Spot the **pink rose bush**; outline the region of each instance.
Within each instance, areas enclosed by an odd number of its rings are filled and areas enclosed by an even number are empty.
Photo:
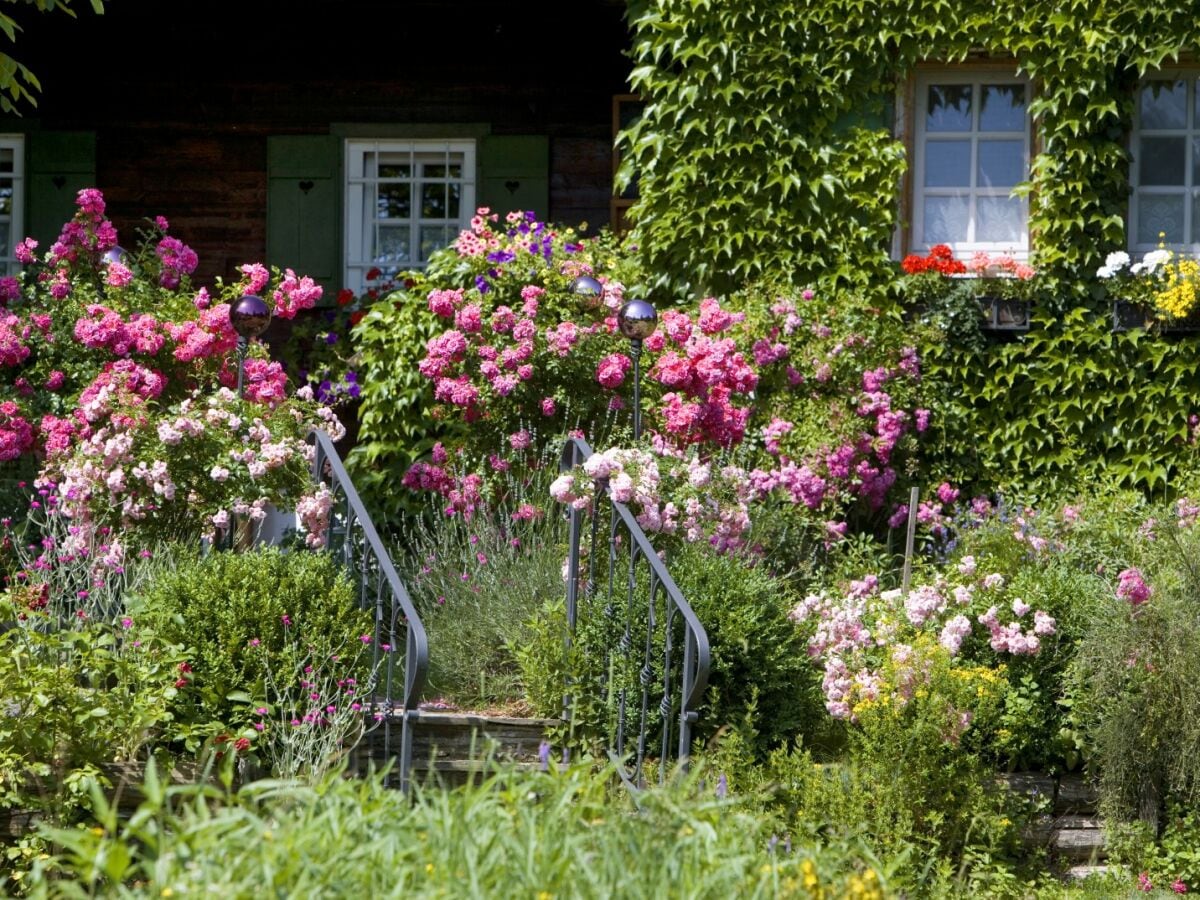
[[[930,411],[922,402],[920,359],[897,321],[859,296],[756,289],[726,301],[706,297],[693,308],[662,308],[657,330],[644,341],[640,376],[646,439],[659,456],[687,451],[720,468],[722,455],[735,455],[746,480],[748,501],[786,510],[826,543],[840,542],[849,526],[881,528],[905,517],[902,504],[893,498],[905,490],[921,435],[930,425]],[[402,305],[433,331],[417,364],[436,420],[469,428],[461,444],[474,459],[489,459],[507,436],[536,422],[543,440],[556,438],[568,423],[578,423],[587,434],[598,428],[628,429],[633,372],[629,342],[617,332],[616,313],[625,297],[618,256],[605,241],[579,241],[520,212],[504,218],[482,209],[452,248],[443,252]],[[448,495],[448,482],[421,460],[405,479],[407,486]],[[943,499],[932,497],[921,518],[927,531],[943,526]],[[594,276],[601,290],[593,296],[567,290],[573,278]],[[375,407],[368,387],[366,435],[389,414]],[[509,471],[513,460],[498,458],[478,474]],[[370,374],[371,382],[389,377],[381,371]]]
[[[76,528],[125,530],[127,540],[213,535],[235,515],[261,520],[268,504],[295,506],[309,489],[307,431],[314,426],[341,435],[338,420],[308,392],[292,393],[280,363],[269,360],[262,344],[252,343],[246,365],[245,400],[237,398],[236,335],[228,320],[230,305],[245,292],[260,291],[274,304],[275,315],[288,319],[315,304],[322,290],[312,279],[247,263],[238,282],[197,288],[190,281],[198,263],[195,251],[168,232],[169,224],[160,216],[144,231],[137,251],[122,251],[99,190],[80,191],[75,215],[46,253],[31,239],[20,241],[15,254],[26,268],[0,288],[0,379],[6,398],[0,409],[0,463],[21,474],[37,472],[36,483]]]

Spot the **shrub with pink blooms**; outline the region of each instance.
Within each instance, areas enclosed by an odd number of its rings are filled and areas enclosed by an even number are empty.
[[[85,189],[77,196],[77,211],[53,245],[44,251],[31,239],[22,240],[15,251],[24,271],[0,284],[0,383],[6,394],[0,409],[0,479],[24,479],[50,489],[79,526],[127,528],[148,540],[209,532],[237,513],[258,518],[268,503],[293,506],[307,489],[305,430],[319,426],[340,434],[341,425],[308,394],[294,394],[279,363],[270,360],[263,345],[253,341],[247,358],[244,402],[231,393],[237,381],[236,335],[229,321],[230,304],[246,292],[263,294],[279,317],[290,318],[316,303],[322,288],[291,270],[272,272],[257,262],[241,266],[237,281],[198,288],[190,281],[198,259],[161,216],[147,223],[133,251],[122,250],[99,190]]]
[[[686,452],[720,468],[727,455],[746,471],[747,502],[784,513],[810,540],[792,546],[792,558],[802,558],[811,545],[833,545],[854,529],[877,531],[895,524],[930,415],[923,393],[919,353],[895,306],[884,297],[757,287],[725,300],[709,297],[687,307],[663,307],[657,330],[644,341],[641,383],[647,444],[662,455]],[[517,212],[500,218],[484,209],[451,249],[440,252],[409,289],[374,307],[355,334],[364,342],[367,363],[362,428],[366,443],[356,458],[378,472],[395,463],[410,486],[439,489],[426,460],[414,460],[403,452],[422,436],[486,459],[510,435],[534,427],[545,441],[577,427],[594,440],[603,421],[629,427],[633,375],[630,343],[617,333],[615,314],[625,297],[624,279],[637,277],[610,238],[583,241]],[[407,341],[425,333],[424,352],[412,360],[421,378],[385,349],[383,331],[400,323]],[[594,276],[602,290],[595,296],[569,291],[573,278]],[[429,414],[422,432],[399,421],[418,411]]]

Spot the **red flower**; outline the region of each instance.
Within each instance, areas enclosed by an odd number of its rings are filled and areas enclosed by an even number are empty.
[[[935,271],[943,275],[965,274],[966,270],[965,263],[953,257],[953,251],[948,245],[940,244],[932,247],[927,257],[921,257],[915,254],[908,255],[901,263],[902,270],[907,274],[918,274],[930,271]]]
[[[382,271],[377,267],[373,267],[365,274],[365,280],[372,281],[380,277]]]
[[[178,669],[181,673],[191,673],[193,670],[189,663],[185,661],[179,664]]]
[[[365,316],[365,311],[359,310],[352,313],[349,320],[352,327],[357,325]]]
[[[174,686],[178,689],[185,688],[188,684],[187,679],[181,678],[175,682]]]
[[[251,745],[250,739],[243,737],[236,740],[234,746],[235,750],[239,752],[243,752],[249,749]]]
[[[337,299],[338,306],[346,306],[353,302],[355,295],[352,289],[344,288],[338,292]]]
[[[227,742],[230,740],[230,736],[227,734],[220,734],[214,738],[214,743],[218,744],[222,744]]]

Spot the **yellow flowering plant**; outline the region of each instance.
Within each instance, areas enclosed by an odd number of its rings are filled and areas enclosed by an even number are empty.
[[[1108,285],[1109,294],[1115,299],[1127,302],[1162,321],[1173,322],[1191,317],[1200,306],[1200,262],[1191,256],[1174,251],[1165,246],[1165,236],[1161,234],[1158,248],[1145,254],[1140,262],[1133,262],[1129,254],[1123,251],[1110,253],[1096,275]]]

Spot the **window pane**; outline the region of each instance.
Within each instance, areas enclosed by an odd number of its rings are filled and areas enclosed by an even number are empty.
[[[1140,193],[1139,198],[1137,240],[1139,244],[1157,244],[1160,240],[1160,232],[1167,243],[1182,243],[1184,238],[1183,232],[1184,204],[1185,198],[1183,194],[1150,194]]]
[[[454,236],[454,229],[441,226],[422,226],[420,230],[420,251],[422,260],[426,259],[436,250],[448,244]]]
[[[979,131],[1025,131],[1025,85],[1019,84],[1010,85],[982,85]]]
[[[13,189],[11,181],[7,179],[0,179],[0,215],[12,215],[12,207]],[[0,255],[4,255],[7,251],[4,245],[0,243]]]
[[[426,164],[422,166],[423,177],[430,178],[461,178],[461,164],[453,163],[448,165],[444,164]]]
[[[378,246],[372,260],[377,263],[393,263],[397,264],[409,262],[410,257],[409,250],[410,232],[408,227],[380,227],[378,234]]]
[[[381,165],[379,173],[379,178],[402,178],[406,179],[411,177],[411,166],[406,163],[402,164],[386,159]]]
[[[1200,187],[1200,135],[1194,135],[1191,141],[1192,179],[1191,185]]]
[[[1023,242],[1023,230],[1024,218],[1023,201],[1018,198],[981,197],[977,201],[977,219],[975,240],[979,242],[1019,244]]]
[[[446,185],[442,183],[430,184],[426,183],[421,186],[421,218],[445,218],[447,214],[446,191]]]
[[[1186,137],[1142,137],[1140,141],[1139,180],[1140,185],[1181,185],[1185,184]]]
[[[928,109],[925,127],[927,131],[970,131],[972,127],[971,105],[972,84],[953,84],[951,85],[930,85],[928,93]]]
[[[977,187],[1012,187],[1025,178],[1025,167],[1023,141],[1017,140],[981,140],[978,144],[978,160]]]
[[[383,219],[406,219],[411,217],[410,184],[385,184],[380,186],[377,200],[378,218]]]
[[[0,223],[0,247],[8,248],[3,255],[10,256],[12,252],[13,242],[10,236],[10,223]]]
[[[936,141],[931,140],[925,143],[925,157],[924,184],[928,187],[970,187],[970,167],[971,145],[970,140]]]
[[[1186,128],[1186,84],[1182,81],[1173,81],[1158,80],[1147,82],[1140,92],[1140,127],[1144,130],[1153,129]]]
[[[924,205],[923,243],[928,245],[966,241],[968,236],[969,202],[966,197],[925,197]]]
[[[448,218],[456,219],[460,216],[461,183],[449,183],[447,192],[448,198],[446,214]]]
[[[12,173],[14,169],[14,151],[10,148],[4,148],[0,150],[0,172],[7,173]]]
[[[1200,235],[1198,231],[1198,223],[1200,223],[1200,195],[1194,194],[1192,200],[1192,213],[1190,233],[1185,236],[1185,243],[1198,243],[1197,239]]]

